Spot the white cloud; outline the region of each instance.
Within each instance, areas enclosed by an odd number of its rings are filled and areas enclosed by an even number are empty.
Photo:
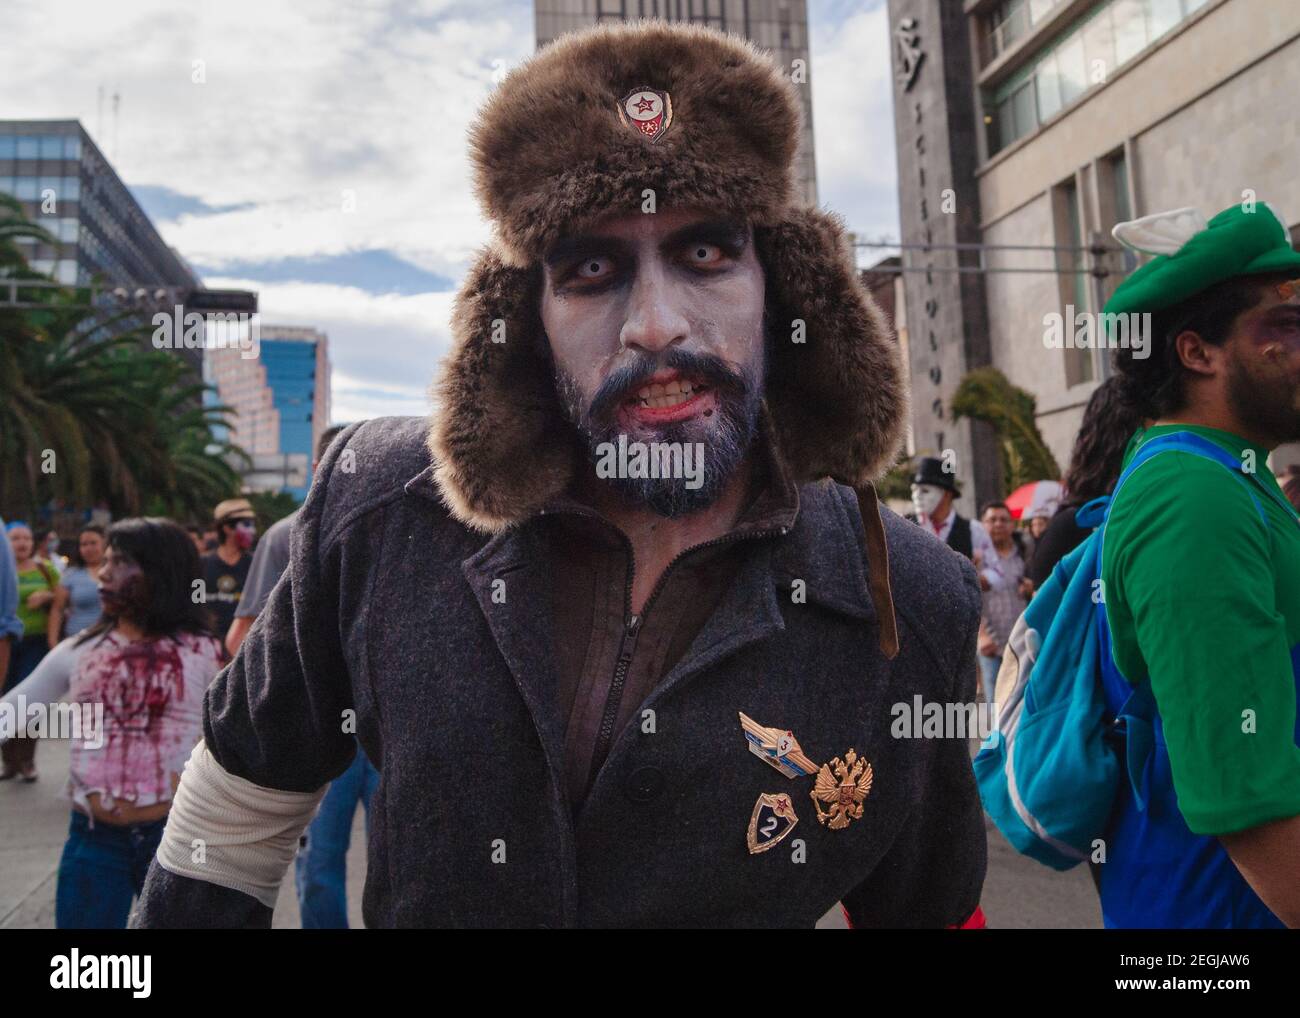
[[[820,202],[844,216],[850,228],[861,235],[898,237],[897,177],[890,42],[886,9],[883,4],[847,14],[842,20],[819,20],[819,4],[810,4],[814,134]]]
[[[518,17],[530,8],[517,0],[485,0],[481,3],[359,4],[352,0],[315,0],[309,5],[237,0],[189,5],[179,11],[171,0],[147,0],[127,6],[42,0],[6,6],[6,36],[29,41],[22,58],[0,65],[0,93],[36,97],[10,116],[80,118],[125,181],[138,185],[163,185],[218,206],[251,204],[250,208],[158,224],[165,238],[191,261],[220,268],[231,263],[384,248],[438,274],[453,274],[488,235],[471,194],[464,139],[470,119],[491,87],[494,64],[511,66],[533,50],[532,19]],[[97,129],[97,86],[105,86],[103,129]],[[356,212],[344,213],[344,191],[356,193]],[[122,95],[116,127],[110,112],[113,92]]]
[[[7,117],[80,119],[126,181],[134,185],[161,185],[216,206],[247,206],[158,224],[165,238],[193,263],[216,267],[207,284],[258,290],[263,321],[314,326],[329,332],[334,372],[334,419],[427,411],[426,387],[449,343],[450,294],[374,295],[356,287],[216,278],[223,266],[381,249],[439,275],[459,280],[473,251],[489,237],[471,193],[465,131],[492,85],[493,69],[513,66],[533,51],[532,4],[525,0],[312,0],[311,4],[241,0],[176,4],[171,0],[142,0],[113,6],[86,0],[10,0],[5,9],[5,40],[22,40],[21,59],[0,60],[0,94],[8,96]],[[813,103],[821,200],[861,234],[897,234],[889,40],[883,2],[865,0],[812,0],[811,7]],[[105,88],[103,128],[97,127],[97,87]],[[116,90],[123,100],[115,129],[109,99]],[[356,212],[344,213],[345,190],[355,192]],[[204,84],[194,83],[195,61],[203,61]]]
[[[314,283],[258,284],[250,280],[223,278],[208,281],[215,287],[259,290],[259,315],[262,325],[312,326],[329,335],[329,355],[333,367],[332,420],[345,422],[376,416],[427,413],[430,405],[427,392],[441,358],[450,348],[450,313],[453,293],[433,293],[407,296],[394,294],[374,295],[353,287]]]

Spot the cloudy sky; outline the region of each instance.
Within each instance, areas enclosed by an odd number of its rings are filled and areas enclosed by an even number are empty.
[[[311,325],[330,334],[334,421],[427,410],[426,386],[449,342],[448,318],[452,294],[473,253],[489,234],[471,195],[464,141],[466,126],[499,75],[532,53],[532,0],[189,0],[7,0],[0,54],[0,119],[79,118],[161,230],[210,286],[258,290],[263,323]],[[898,232],[888,43],[883,0],[809,0],[814,127],[820,199],[860,234],[892,238]],[[113,93],[121,97],[116,123],[111,113]]]

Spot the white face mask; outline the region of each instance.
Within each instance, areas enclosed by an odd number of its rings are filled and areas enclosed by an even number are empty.
[[[914,485],[911,488],[912,499],[913,505],[918,515],[929,518],[942,499],[942,490],[936,486],[930,485]]]

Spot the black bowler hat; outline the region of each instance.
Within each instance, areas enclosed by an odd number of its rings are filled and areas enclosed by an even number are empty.
[[[940,487],[950,491],[955,495],[961,495],[954,474],[943,471],[943,462],[939,458],[929,457],[923,457],[919,461],[916,471],[912,479],[912,484],[919,485],[930,485]]]

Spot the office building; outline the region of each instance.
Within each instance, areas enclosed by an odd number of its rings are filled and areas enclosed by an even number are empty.
[[[1000,493],[1000,469],[990,435],[964,422],[954,425],[948,410],[952,392],[969,369],[990,363],[1037,399],[1037,426],[1064,469],[1087,399],[1110,371],[1108,350],[1048,348],[1044,341],[1046,315],[1097,311],[1139,259],[1117,248],[1109,233],[1115,222],[1183,206],[1197,206],[1207,217],[1237,201],[1268,200],[1296,230],[1300,222],[1300,180],[1292,166],[1300,139],[1300,4],[1230,0],[888,0],[889,27],[892,34],[901,231],[906,265],[914,428],[919,452],[956,448],[959,463],[971,467],[980,499]],[[1281,449],[1274,464],[1297,458]]]
[[[253,458],[252,468],[244,468],[245,489],[252,491],[285,491],[300,499],[305,497],[310,480],[315,444],[330,422],[330,367],[327,335],[314,329],[273,325],[260,327],[260,342],[256,357],[248,356],[247,351],[236,347],[208,350],[205,378],[217,390],[210,402],[227,404],[233,411],[231,428],[222,435]]]
[[[129,306],[141,308],[137,324],[147,325],[154,310],[172,311],[179,302],[186,311],[256,312],[256,294],[239,291],[207,291],[186,261],[162,239],[152,222],[83,127],[77,120],[0,120],[0,191],[17,197],[29,218],[53,235],[54,243],[22,238],[15,241],[33,269],[67,285],[86,285],[98,281],[134,294],[143,287],[149,295],[144,304],[135,301]],[[179,353],[201,374],[203,350],[183,349]],[[162,298],[155,296],[159,289],[169,291]]]

